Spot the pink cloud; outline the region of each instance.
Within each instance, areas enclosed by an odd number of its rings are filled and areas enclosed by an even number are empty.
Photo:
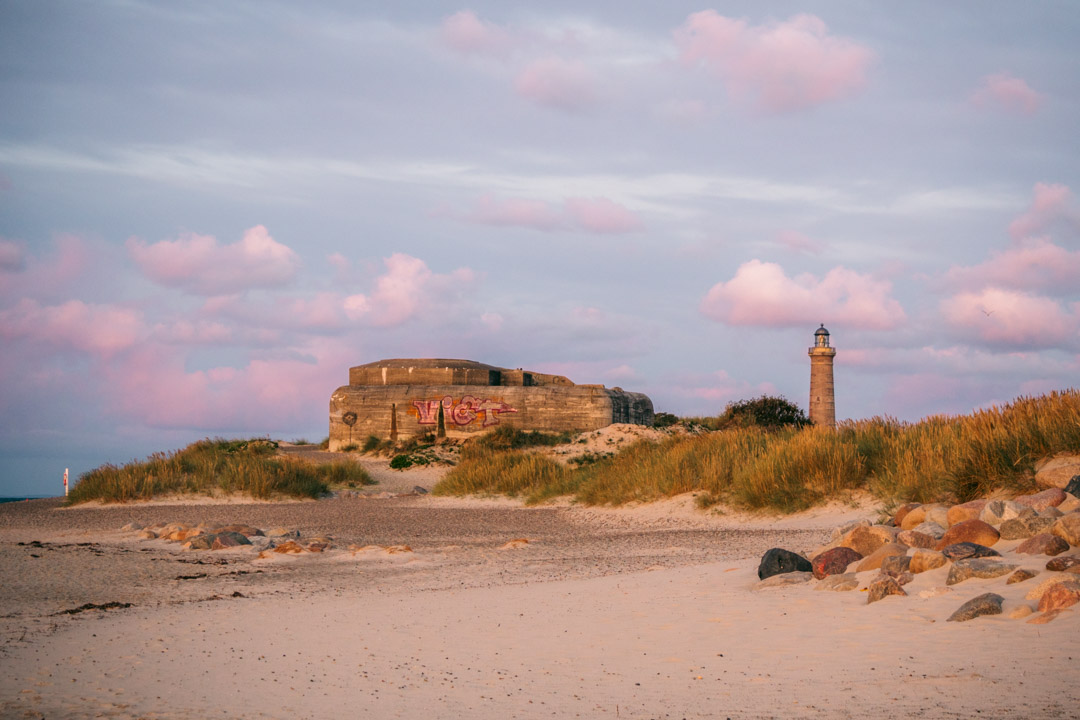
[[[74,299],[59,305],[44,306],[32,299],[24,299],[13,307],[0,312],[0,336],[10,339],[22,339],[45,344],[64,350],[74,350],[105,358],[134,345],[144,331],[139,313],[132,309],[105,305],[91,305]]]
[[[783,230],[776,234],[776,242],[781,245],[795,251],[813,254],[817,254],[821,252],[823,248],[821,244],[802,233],[791,230]]]
[[[479,199],[474,209],[464,217],[468,221],[483,224],[502,226],[522,226],[544,231],[558,230],[563,224],[563,218],[545,202],[515,198],[501,199],[486,195]]]
[[[1079,326],[1076,308],[1069,311],[1050,298],[999,288],[987,288],[977,292],[960,293],[941,302],[941,312],[947,324],[962,337],[987,344],[1016,348],[1042,349],[1049,348],[1074,347]]]
[[[163,322],[155,324],[153,328],[153,336],[155,340],[169,344],[182,345],[213,345],[226,344],[237,339],[233,328],[221,322],[202,320],[190,320],[185,318],[170,322]]]
[[[422,260],[402,253],[396,253],[383,260],[387,271],[376,279],[374,291],[368,294],[356,294],[346,297],[342,304],[346,316],[351,320],[381,327],[401,325],[414,317],[422,307],[438,304],[444,313],[448,305],[476,283],[475,273],[466,268],[459,269],[448,275],[434,274]]]
[[[0,272],[20,272],[25,268],[26,262],[26,255],[22,245],[16,242],[0,238]]]
[[[712,9],[691,14],[685,24],[673,33],[683,64],[693,66],[702,65],[724,82],[730,95],[737,100],[770,112],[783,112],[803,109],[852,96],[862,90],[866,83],[866,74],[874,56],[868,48],[852,40],[829,35],[825,23],[814,15],[800,14],[782,22],[750,27],[746,21],[724,17]]]
[[[440,28],[441,38],[448,47],[463,55],[490,55],[498,57],[506,55],[512,46],[511,36],[505,29],[493,23],[482,20],[472,11],[462,10],[444,19]]]
[[[971,102],[979,107],[992,107],[1030,115],[1037,111],[1042,100],[1042,95],[1031,88],[1023,79],[1013,76],[1008,73],[1000,73],[984,76],[978,88],[971,94]]]
[[[588,67],[580,60],[569,60],[552,56],[533,61],[520,72],[515,80],[514,87],[519,95],[536,103],[562,110],[574,111],[583,109],[596,101],[596,79]]]
[[[1009,227],[1010,236],[1016,241],[1032,235],[1044,232],[1056,220],[1063,217],[1076,219],[1070,212],[1071,191],[1066,185],[1038,183],[1034,186],[1032,203],[1026,211],[1012,222]]]
[[[606,198],[600,197],[591,198],[568,198],[565,203],[567,213],[577,225],[588,231],[598,233],[621,233],[630,232],[640,229],[641,221],[637,215],[622,205]]]
[[[854,328],[881,330],[895,329],[906,323],[906,316],[900,304],[890,296],[892,286],[890,282],[861,274],[843,267],[832,268],[820,281],[808,273],[789,279],[780,265],[754,260],[742,264],[730,281],[718,283],[708,292],[699,309],[708,317],[732,325],[779,326],[811,325],[821,322],[842,324]]]
[[[945,281],[953,286],[974,289],[990,286],[1050,293],[1075,294],[1077,283],[1080,278],[1080,251],[1070,251],[1042,238],[1030,238],[1002,252],[993,252],[990,258],[981,264],[969,267],[953,267],[945,275]]]
[[[294,279],[300,265],[299,258],[292,249],[275,241],[262,225],[246,230],[240,242],[229,245],[219,245],[214,237],[188,233],[173,241],[162,241],[149,245],[135,238],[127,240],[127,250],[146,275],[160,284],[203,295],[228,294],[256,288],[278,287]]]

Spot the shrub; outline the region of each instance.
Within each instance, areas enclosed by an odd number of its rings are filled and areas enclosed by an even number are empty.
[[[745,427],[751,425],[767,429],[775,429],[783,427],[792,427],[799,428],[809,425],[810,421],[799,407],[781,396],[763,395],[757,398],[729,403],[718,420],[718,427],[723,430],[732,427]]]
[[[653,428],[664,428],[672,426],[679,422],[679,418],[675,414],[664,412],[654,414]]]

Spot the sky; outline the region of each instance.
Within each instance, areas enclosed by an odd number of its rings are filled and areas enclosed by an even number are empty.
[[[807,409],[812,332],[824,322],[835,348],[837,418],[886,415],[908,421],[1008,403],[1016,397],[1075,387],[1080,371],[1080,6],[1070,0],[1021,3],[996,1],[647,3],[618,0],[531,3],[207,2],[0,0],[0,495],[61,494],[64,467],[76,475],[106,462],[119,464],[206,437],[261,436],[318,441],[328,434],[328,399],[354,365],[395,357],[464,358],[646,392],[659,412],[714,415],[732,401],[777,393]]]

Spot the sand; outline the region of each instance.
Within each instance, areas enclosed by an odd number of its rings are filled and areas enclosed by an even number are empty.
[[[937,596],[942,570],[917,575],[906,596],[867,605],[865,592],[819,592],[806,585],[755,590],[758,559],[771,546],[807,551],[826,541],[833,526],[878,513],[865,498],[785,519],[699,513],[690,496],[620,511],[560,507],[523,508],[510,502],[403,496],[286,503],[169,504],[59,509],[57,500],[0,505],[0,596],[5,608],[0,621],[0,717],[221,718],[531,718],[550,717],[685,718],[847,717],[882,716],[1047,718],[1077,716],[1080,612],[1067,612],[1049,625],[1033,625],[1001,615],[958,624],[944,621],[964,600],[986,591],[988,581],[968,581]],[[259,558],[254,548],[199,553],[119,530],[126,522],[250,523],[334,537],[334,547],[323,553]],[[131,607],[58,614],[85,604],[131,603]],[[1005,593],[1007,612],[1024,602],[1024,583]],[[404,472],[400,487],[421,484]],[[409,545],[413,552],[386,552],[393,545]]]

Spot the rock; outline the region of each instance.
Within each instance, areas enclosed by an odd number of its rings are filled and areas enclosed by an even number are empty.
[[[123,532],[132,532],[142,530],[145,528],[142,524],[132,522],[126,524],[119,529]]]
[[[758,573],[759,579],[763,580],[778,574],[797,572],[812,572],[812,565],[807,559],[796,553],[780,548],[772,548],[764,554],[759,564]]]
[[[1043,594],[1053,585],[1065,582],[1076,581],[1076,576],[1068,573],[1056,573],[1046,575],[1041,581],[1029,590],[1025,597],[1027,600],[1040,600]]]
[[[918,574],[944,566],[947,561],[946,557],[940,552],[923,549],[918,549],[911,557],[908,570],[914,574]]]
[[[946,585],[954,585],[972,578],[985,579],[995,578],[1012,572],[1019,566],[987,558],[969,558],[957,561],[953,563],[946,581]]]
[[[259,529],[245,524],[232,524],[220,527],[214,530],[215,533],[232,532],[238,533],[244,535],[245,537],[258,536],[262,536],[266,533]]]
[[[1080,600],[1080,581],[1069,581],[1052,585],[1040,598],[1037,609],[1043,612],[1062,609],[1077,604]]]
[[[909,571],[911,560],[910,556],[898,554],[886,557],[881,562],[880,569],[882,573],[900,580],[901,576],[906,575],[910,576],[913,574]],[[901,584],[907,584],[902,581]]]
[[[1063,488],[1065,492],[1074,496],[1075,497],[1080,497],[1080,474],[1078,474],[1073,476]]]
[[[949,508],[947,512],[947,520],[950,527],[964,521],[978,519],[980,518],[980,513],[987,504],[989,500],[981,499],[977,499],[966,503],[955,505]]]
[[[850,591],[856,589],[860,583],[854,573],[842,573],[827,576],[815,586],[814,590],[831,591]]]
[[[1023,506],[1029,507],[1037,511],[1042,510],[1059,505],[1066,499],[1066,494],[1064,490],[1054,487],[1031,495],[1019,496],[1013,499],[1015,502]]]
[[[1063,539],[1073,546],[1080,546],[1080,512],[1074,512],[1057,519],[1050,528],[1051,533]]]
[[[213,543],[216,537],[213,533],[204,533],[191,538],[184,543],[182,547],[189,550],[209,550],[213,549]]]
[[[1051,507],[1044,510],[1038,511],[1039,517],[1056,519],[1066,515],[1057,507]]]
[[[924,522],[912,529],[917,532],[929,535],[939,540],[942,538],[946,531],[944,527],[936,523],[930,522]]]
[[[1000,557],[1000,553],[986,546],[971,542],[961,542],[953,544],[941,549],[942,554],[949,560],[954,561],[969,558],[992,557]]]
[[[980,616],[1001,614],[1004,598],[996,593],[984,593],[964,603],[946,620],[950,622],[961,622],[970,620]]]
[[[850,523],[834,528],[831,535],[833,542],[839,544],[840,540],[853,529],[856,527],[867,527],[871,525],[870,520],[862,520]]]
[[[148,529],[144,529],[137,534],[140,539],[157,539],[159,535],[155,531]]]
[[[1008,617],[1011,619],[1021,619],[1032,614],[1033,611],[1029,604],[1019,604],[1008,613]]]
[[[894,527],[901,527],[904,517],[912,510],[921,506],[921,504],[919,503],[910,502],[912,503],[906,503],[897,508],[892,519],[892,523]]]
[[[897,541],[912,548],[923,548],[932,549],[937,543],[937,538],[927,534],[913,530],[901,531],[897,536]]]
[[[941,549],[956,543],[969,542],[990,547],[1000,540],[1000,532],[992,526],[978,519],[961,522],[949,528],[938,542],[937,549]]]
[[[849,547],[839,546],[826,551],[816,556],[811,562],[813,575],[819,580],[831,575],[842,574],[851,563],[862,559],[862,555]]]
[[[925,522],[931,522],[945,528],[949,527],[948,518],[948,514],[949,506],[943,504],[938,503],[930,505],[925,505]]]
[[[305,548],[304,548],[296,542],[292,540],[288,540],[273,548],[273,552],[281,554],[299,554],[305,552]]]
[[[1000,525],[1000,537],[1006,540],[1025,539],[1050,528],[1056,521],[1050,518],[1041,518],[1029,510],[1029,515],[1022,515],[1004,522]]]
[[[1034,577],[1038,574],[1038,571],[1034,571],[1029,569],[1021,568],[1013,572],[1006,581],[1006,584],[1013,584],[1025,581]]]
[[[297,530],[292,530],[282,527],[278,527],[267,532],[267,536],[272,538],[289,537],[299,537],[301,533]]]
[[[926,520],[926,506],[920,505],[909,510],[901,519],[899,527],[903,530],[910,530],[915,528]]]
[[[918,597],[925,599],[929,599],[951,593],[953,590],[951,587],[937,586],[919,592]]]
[[[756,583],[751,589],[755,591],[770,588],[794,585],[804,584],[810,581],[813,577],[812,572],[806,571],[789,571],[770,576]]]
[[[1044,624],[1052,621],[1062,614],[1073,613],[1072,609],[1057,609],[1039,615],[1027,621],[1030,624]]]
[[[1035,481],[1039,486],[1049,488],[1060,488],[1068,491],[1068,486],[1076,477],[1080,477],[1080,455],[1063,453],[1037,463],[1035,469]]]
[[[905,555],[908,549],[907,547],[896,543],[889,543],[880,547],[872,553],[864,558],[856,567],[856,572],[861,572],[878,569],[880,568],[882,563],[885,558],[899,555]]]
[[[412,491],[414,494],[421,495],[426,495],[429,491],[425,488],[421,486],[415,485]]]
[[[869,584],[868,591],[867,604],[873,603],[892,595],[906,596],[908,594],[902,588],[896,579],[886,575],[878,577]]]
[[[1056,506],[1058,510],[1065,514],[1075,512],[1080,509],[1080,498],[1077,497],[1075,493],[1067,492],[1067,497],[1060,505]]]
[[[1010,500],[990,500],[981,511],[978,519],[994,526],[999,526],[1003,522],[1015,518],[1024,507]]]
[[[841,541],[841,546],[851,548],[865,558],[871,555],[879,548],[894,541],[897,532],[896,528],[881,525],[855,527],[844,536]]]
[[[226,531],[227,532],[214,533],[211,549],[216,550],[251,544],[245,535],[238,532]]]
[[[1069,549],[1069,544],[1061,538],[1047,533],[1041,533],[1031,537],[1016,548],[1015,552],[1019,554],[1042,554],[1052,556],[1061,554]]]
[[[1066,572],[1080,574],[1080,556],[1076,555],[1060,556],[1047,562],[1046,569],[1051,571]]]

